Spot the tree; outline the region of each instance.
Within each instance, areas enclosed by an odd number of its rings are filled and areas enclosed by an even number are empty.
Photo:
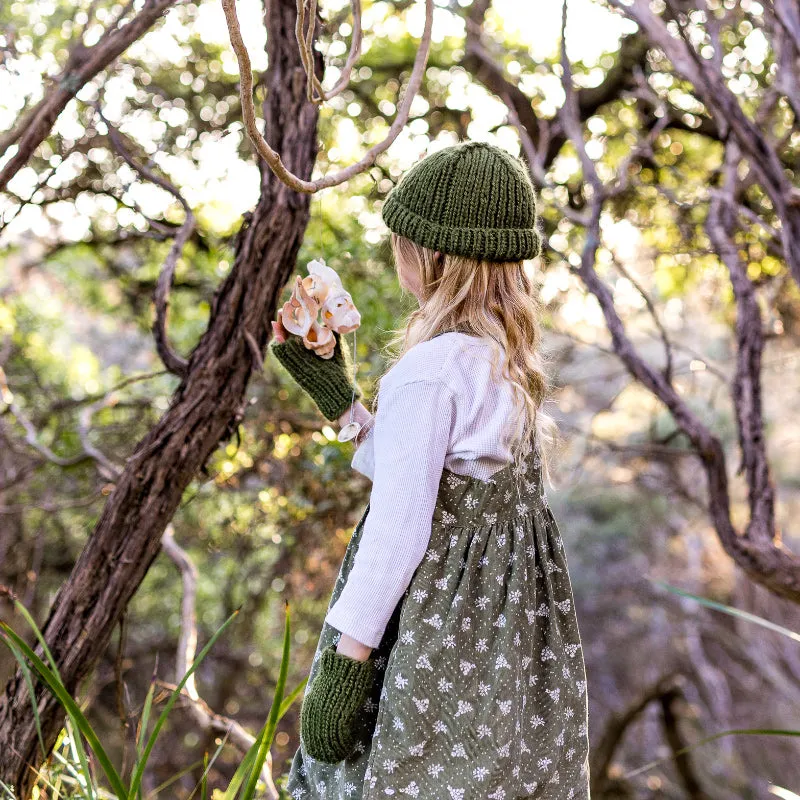
[[[162,535],[188,484],[219,443],[229,438],[243,412],[246,388],[254,368],[260,368],[269,334],[269,315],[292,271],[309,214],[309,198],[290,190],[267,169],[263,171],[260,201],[239,232],[234,267],[215,295],[209,327],[191,356],[169,409],[134,451],[107,502],[100,519],[77,564],[56,597],[44,631],[66,685],[72,692],[102,653],[119,618],[160,549]],[[266,6],[269,67],[265,78],[268,94],[264,107],[266,130],[292,172],[310,178],[317,150],[317,107],[306,99],[302,68],[294,39],[295,3],[278,0]],[[16,784],[21,797],[30,792],[32,771],[41,759],[26,686],[19,673],[10,681],[0,705],[0,739],[5,745],[0,756],[0,773]],[[53,696],[41,690],[39,712],[46,743],[51,746],[62,724],[62,713]]]
[[[571,64],[566,56],[565,30],[568,4],[563,5],[560,77],[566,100],[551,125],[530,114],[525,96],[491,59],[481,38],[481,23],[491,3],[482,0],[471,7],[467,55],[478,77],[507,103],[536,174],[541,180],[560,147],[569,141],[581,162],[582,182],[564,212],[585,233],[580,262],[573,269],[602,310],[615,351],[632,376],[639,381],[669,409],[680,431],[688,438],[702,463],[708,481],[709,511],[724,549],[750,577],[780,595],[800,603],[800,561],[782,545],[775,523],[774,492],[766,450],[761,391],[761,362],[764,346],[763,320],[754,286],[735,241],[740,217],[763,228],[779,248],[796,282],[800,282],[800,196],[787,172],[794,163],[784,152],[785,140],[771,135],[772,128],[795,130],[799,111],[795,89],[800,71],[796,18],[785,3],[764,15],[762,31],[775,43],[780,67],[774,84],[763,93],[755,121],[748,118],[727,83],[721,32],[735,25],[741,11],[735,7],[717,14],[709,7],[693,14],[692,33],[704,19],[712,57],[700,56],[691,41],[683,15],[667,2],[672,28],[643,0],[628,5],[614,0],[610,4],[627,15],[641,28],[621,50],[616,70],[610,71],[592,103],[574,89]],[[653,142],[665,130],[684,127],[678,111],[656,95],[641,69],[643,57],[652,49],[662,52],[686,82],[708,124],[708,135],[725,145],[724,159],[712,176],[713,187],[708,193],[705,226],[712,247],[729,272],[737,307],[737,369],[731,386],[743,463],[749,489],[750,519],[741,533],[732,522],[726,460],[720,440],[684,401],[672,383],[672,348],[665,335],[665,364],[660,370],[647,362],[634,345],[615,306],[613,291],[598,275],[595,258],[603,242],[600,225],[607,206],[632,195],[631,177],[636,167],[651,158]],[[620,99],[618,92],[635,90],[646,134],[621,162],[614,180],[604,182],[586,148],[584,123],[599,105]],[[747,179],[739,178],[737,168],[747,165]],[[752,198],[756,186],[764,192],[757,201]],[[787,121],[790,108],[794,113],[794,125]],[[777,102],[784,91],[786,104]]]

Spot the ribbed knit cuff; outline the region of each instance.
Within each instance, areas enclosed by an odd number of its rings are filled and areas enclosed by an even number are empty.
[[[319,669],[303,701],[301,712],[301,736],[308,756],[327,763],[337,763],[348,757],[354,750],[356,743],[356,725],[362,707],[373,685],[374,673],[374,662],[372,658],[360,661],[336,652],[336,644],[331,644],[321,652]]]
[[[314,401],[321,412],[328,420],[335,421],[349,408],[354,401],[361,398],[362,394],[357,384],[353,393],[354,386],[351,378],[352,364],[349,355],[349,348],[339,334],[335,334],[337,342],[333,355],[330,359],[324,359],[305,347],[301,338],[296,336],[291,336],[284,342],[273,342],[270,346],[271,351],[299,385]]]
[[[461,228],[442,225],[418,215],[404,205],[401,200],[392,193],[387,197],[382,208],[382,217],[389,229],[431,250],[483,259],[492,262],[512,262],[535,258],[541,252],[542,236],[536,228],[524,229]]]

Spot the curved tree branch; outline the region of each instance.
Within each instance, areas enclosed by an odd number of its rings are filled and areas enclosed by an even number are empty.
[[[680,74],[691,83],[706,107],[715,111],[714,118],[724,138],[730,133],[735,136],[752,169],[759,177],[759,182],[773,204],[775,213],[782,221],[781,236],[785,259],[796,282],[800,285],[800,191],[793,187],[774,148],[769,142],[765,130],[749,119],[720,72],[699,56],[690,41],[679,11],[672,0],[665,1],[678,27],[680,38],[675,38],[670,32],[664,20],[654,12],[647,0],[634,0],[628,5],[619,0],[609,0],[610,4],[634,21],[647,33],[652,43],[661,49]]]
[[[260,201],[244,221],[236,240],[234,265],[215,295],[207,330],[190,357],[187,370],[167,410],[129,457],[73,570],[55,598],[43,632],[68,692],[72,692],[97,663],[124,611],[161,548],[161,538],[189,484],[219,444],[233,433],[244,411],[253,364],[245,332],[250,333],[263,353],[271,333],[268,321],[292,273],[309,216],[310,196],[291,191],[268,170],[262,171]],[[267,91],[264,113],[267,134],[283,151],[290,169],[306,178],[311,175],[317,150],[318,107],[306,100],[303,71],[293,34],[297,12],[294,0],[272,0],[266,4],[268,68],[265,79]],[[24,677],[17,671],[9,680],[0,702],[0,773],[5,781],[14,784],[20,799],[29,796],[34,778],[31,770],[43,760]],[[47,690],[39,686],[36,698],[44,743],[51,747],[63,723],[63,709]]]
[[[247,50],[242,38],[234,0],[222,0],[231,42],[237,58],[240,74],[240,93],[243,119],[248,136],[259,154],[278,178],[287,186],[299,192],[312,194],[325,188],[341,184],[364,171],[374,163],[376,158],[392,144],[407,122],[412,102],[421,85],[430,48],[433,17],[433,0],[425,0],[426,14],[425,25],[413,69],[395,118],[385,139],[368,150],[360,160],[338,172],[315,180],[305,180],[292,173],[284,164],[279,153],[274,150],[258,130],[252,93],[253,89],[252,68]]]
[[[596,272],[595,257],[601,242],[600,219],[606,202],[628,188],[625,176],[605,186],[587,152],[582,127],[584,107],[571,81],[571,68],[564,49],[564,15],[562,19],[561,77],[566,100],[552,129],[562,142],[571,140],[583,169],[587,209],[566,215],[586,228],[586,234],[579,267],[572,269],[599,303],[615,352],[630,373],[667,407],[681,432],[687,436],[700,460],[708,481],[709,513],[724,550],[749,577],[781,596],[800,603],[800,559],[784,547],[774,526],[774,499],[764,447],[760,400],[760,348],[748,325],[755,317],[745,308],[740,335],[748,337],[733,386],[734,403],[738,403],[737,422],[741,426],[740,441],[748,443],[743,467],[750,482],[752,518],[742,534],[733,526],[725,453],[720,439],[697,416],[670,381],[669,374],[661,373],[644,359],[631,340],[615,305],[612,292]],[[484,70],[476,75],[509,106],[509,117],[524,128],[530,142],[537,142],[543,124],[530,112],[528,99],[515,94],[515,87],[498,66],[484,63]],[[467,26],[467,35],[477,41],[470,52],[485,62],[487,57],[480,45],[480,24],[491,0],[481,0],[472,5],[473,24]],[[634,0],[630,7],[617,0],[608,0],[625,13],[643,19],[640,27],[649,36],[652,29],[643,23],[653,16],[645,0]],[[697,76],[697,68],[688,53],[678,50],[673,63],[688,75]],[[659,19],[655,31],[655,45],[661,45],[665,35],[664,49],[674,50],[675,42]],[[656,122],[645,142],[635,148],[644,155],[660,131],[670,124]],[[749,304],[747,287],[741,283],[739,294]],[[541,173],[551,162],[540,158],[538,168]],[[785,242],[786,223],[780,233]],[[709,106],[724,115],[717,105]],[[709,188],[711,198],[716,190]]]
[[[733,397],[742,462],[739,472],[745,472],[749,492],[750,518],[748,525],[748,535],[767,543],[773,540],[775,525],[774,491],[766,452],[761,385],[761,374],[764,343],[763,323],[756,293],[737,248],[729,232],[734,229],[736,204],[734,198],[736,183],[736,170],[740,155],[735,141],[730,140],[725,150],[725,193],[714,193],[711,199],[706,224],[709,237],[729,273],[737,308],[736,332],[737,348],[736,370],[733,385]]]
[[[774,528],[774,499],[764,447],[760,392],[760,320],[753,317],[758,308],[745,282],[746,275],[729,247],[724,252],[737,297],[745,306],[739,309],[742,325],[737,325],[740,353],[733,393],[740,430],[740,440],[747,444],[746,464],[750,481],[751,518],[744,535],[739,535],[732,522],[725,454],[720,440],[701,421],[663,374],[647,363],[636,350],[616,309],[611,292],[595,270],[596,251],[601,242],[600,219],[607,192],[586,149],[571,82],[571,71],[565,48],[566,4],[562,16],[561,47],[562,82],[566,98],[560,114],[564,128],[577,151],[587,180],[592,188],[590,202],[591,214],[579,267],[574,270],[599,303],[616,352],[631,373],[667,406],[680,429],[687,435],[701,458],[708,481],[710,513],[724,549],[751,578],[781,596],[800,603],[800,558],[783,547]],[[757,333],[750,331],[757,321]]]

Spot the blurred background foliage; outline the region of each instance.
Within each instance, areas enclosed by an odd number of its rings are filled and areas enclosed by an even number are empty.
[[[136,157],[170,178],[193,209],[199,224],[178,262],[170,309],[170,334],[178,353],[188,354],[205,328],[215,288],[232,264],[234,236],[258,192],[258,167],[242,131],[235,65],[217,1],[178,3],[161,23],[126,52],[108,75],[84,88],[7,192],[3,207],[0,289],[0,364],[5,375],[0,413],[0,581],[12,589],[40,622],[86,540],[112,486],[98,461],[79,456],[86,441],[119,464],[169,404],[177,379],[163,371],[151,335],[153,289],[183,209],[167,192],[144,182],[114,151],[96,103]],[[613,714],[630,706],[659,677],[674,669],[686,677],[684,719],[687,741],[727,727],[789,727],[800,711],[800,657],[797,646],[657,590],[654,577],[788,623],[797,610],[752,584],[733,568],[708,521],[700,470],[665,409],[632,380],[611,352],[599,308],[571,274],[584,233],[559,211],[583,179],[574,148],[566,142],[548,172],[553,184],[539,191],[547,249],[535,265],[545,305],[543,321],[555,390],[551,404],[564,438],[550,495],[567,546],[589,672],[591,735],[596,742]],[[198,566],[198,623],[202,642],[240,605],[242,614],[199,669],[197,687],[209,706],[254,731],[261,726],[277,674],[284,598],[293,606],[292,687],[306,675],[344,548],[369,496],[369,480],[349,468],[352,451],[270,359],[249,390],[250,403],[235,436],[218,450],[188,491],[174,520],[175,536]],[[728,392],[735,316],[729,279],[703,233],[704,206],[694,201],[723,157],[721,145],[687,124],[661,133],[629,192],[615,198],[604,226],[615,253],[601,247],[597,263],[631,332],[652,363],[663,362],[661,339],[636,283],[652,297],[677,353],[676,383],[693,408],[724,440],[733,466],[737,459],[736,433]],[[385,358],[384,344],[414,305],[398,286],[379,215],[380,203],[395,181],[430,145],[483,137],[519,153],[519,140],[505,108],[464,67],[464,1],[438,3],[430,64],[407,130],[368,172],[312,198],[311,219],[296,269],[321,256],[342,275],[363,316],[357,339],[358,380],[370,399]],[[338,169],[385,135],[413,58],[422,19],[418,3],[366,2],[365,48],[349,89],[321,110],[317,175]],[[786,544],[796,546],[800,494],[798,428],[800,298],[778,254],[755,236],[746,240],[749,276],[759,284],[770,335],[764,365],[767,430]],[[117,2],[0,3],[1,80],[0,130],[36,101],[67,55],[67,43],[85,26],[87,41],[122,8]],[[153,670],[171,682],[180,621],[181,580],[173,564],[161,555],[126,613],[122,668],[124,708],[135,720]],[[508,2],[496,4],[486,17],[498,62],[518,80],[538,117],[552,117],[564,98],[556,79],[558,3],[542,11],[541,27]],[[774,783],[800,791],[799,751],[793,742],[738,738],[707,745],[697,757],[698,769],[716,798],[765,797]],[[586,2],[575,16],[573,65],[576,86],[595,87],[618,62],[620,37],[633,27],[601,5]],[[587,148],[603,176],[612,176],[641,132],[635,97],[622,94],[587,120]],[[772,56],[753,33],[759,5],[748,3],[737,28],[723,33],[742,105],[764,88]],[[197,729],[186,711],[174,714],[147,778],[151,788],[214,748],[218,735]],[[116,636],[105,659],[82,689],[108,740],[121,750]],[[649,707],[634,724],[615,755],[616,776],[668,753],[657,708]],[[691,120],[703,114],[689,88],[655,52],[648,57],[648,80]],[[350,31],[348,6],[325,2],[321,46],[332,67],[342,63]],[[627,797],[686,797],[669,762],[633,778]],[[240,14],[256,71],[266,68],[259,4],[242,0]],[[276,776],[286,769],[297,745],[298,706],[283,719],[273,752]],[[744,515],[747,487],[733,474],[734,515]],[[230,776],[239,756],[226,750],[211,773]],[[798,165],[800,134],[787,135],[783,158]],[[1,653],[0,674],[9,675],[12,660]],[[795,124],[787,108],[784,135]]]

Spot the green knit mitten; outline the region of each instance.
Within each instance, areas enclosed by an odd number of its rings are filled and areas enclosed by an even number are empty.
[[[356,722],[373,684],[374,672],[374,659],[360,661],[336,652],[336,644],[331,644],[321,652],[319,670],[303,700],[301,711],[301,736],[308,756],[326,763],[338,763],[352,754],[356,745]]]
[[[304,346],[301,336],[291,335],[283,342],[272,341],[270,349],[303,390],[312,398],[323,415],[330,421],[336,421],[362,394],[357,382],[354,387],[352,376],[353,368],[349,347],[346,340],[337,332],[333,333],[336,343],[331,359],[325,359]]]

